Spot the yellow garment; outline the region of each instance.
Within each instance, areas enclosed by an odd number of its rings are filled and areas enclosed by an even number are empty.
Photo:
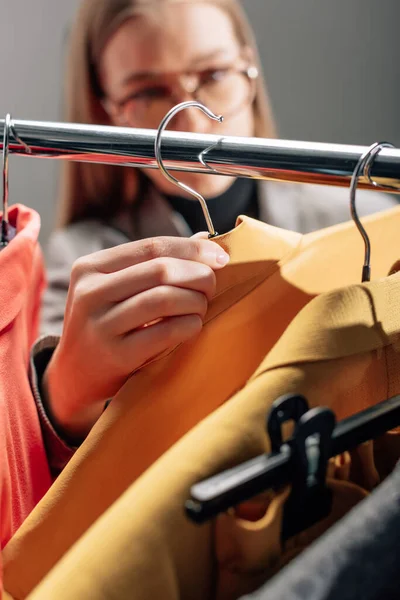
[[[282,394],[292,392],[304,394],[312,405],[332,406],[339,420],[400,392],[400,276],[396,275],[369,284],[357,285],[317,297],[302,310],[261,365],[244,389],[193,429],[150,468],[85,536],[54,572],[58,598],[131,598],[138,600],[161,598],[168,600],[213,598],[211,591],[218,582],[218,571],[213,549],[215,545],[211,526],[195,527],[184,518],[182,507],[191,486],[196,482],[269,449],[264,426],[266,415],[273,401]],[[107,436],[108,445],[98,444],[95,460],[89,454],[73,466],[66,479],[62,474],[56,484],[57,494],[50,494],[33,512],[4,551],[4,579],[7,590],[19,599],[24,598],[80,535],[87,525],[86,519],[93,523],[103,503],[101,481],[108,498],[120,494],[121,470],[130,468],[129,463],[136,460],[134,452],[126,452],[121,462],[120,445],[125,446],[126,426],[122,418],[114,424],[115,436]],[[400,456],[400,436],[395,433],[385,435],[379,444],[365,444],[353,455],[357,466],[350,478],[364,487],[374,486],[380,477],[372,461],[375,455],[377,468],[381,465],[387,471]],[[93,595],[78,594],[85,586]]]
[[[333,493],[333,504],[331,514],[325,519],[289,541],[288,549],[281,548],[280,530],[287,491],[274,495],[265,516],[256,523],[236,519],[232,516],[223,515],[216,526],[217,547],[220,538],[225,537],[224,542],[232,540],[231,553],[224,554],[225,547],[217,549],[218,558],[226,564],[220,565],[220,577],[216,587],[206,559],[206,552],[211,559],[210,549],[204,540],[214,536],[211,525],[196,529],[202,534],[202,544],[198,547],[189,545],[190,556],[181,555],[186,559],[174,568],[182,568],[188,585],[184,588],[179,588],[173,578],[174,574],[164,560],[160,564],[156,563],[161,555],[164,559],[165,549],[162,536],[158,541],[162,546],[153,545],[154,554],[150,555],[147,543],[145,555],[140,557],[141,547],[130,538],[130,517],[135,518],[135,484],[122,497],[60,562],[29,596],[29,600],[130,600],[167,600],[178,598],[186,600],[235,600],[240,596],[257,588],[295,557],[366,496],[366,492],[354,484],[328,480],[328,484]],[[185,543],[184,536],[176,532],[179,541]]]

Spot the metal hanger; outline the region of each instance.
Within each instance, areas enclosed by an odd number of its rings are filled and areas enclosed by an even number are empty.
[[[372,179],[370,173],[373,162],[373,159],[367,162],[364,168],[364,176],[372,186],[376,187],[380,189],[386,189],[392,191],[399,191],[399,187],[394,186],[385,184],[379,184]],[[380,152],[381,149],[386,147],[389,148],[395,148],[394,144],[384,142],[378,143],[378,145],[371,158],[374,159],[376,155]]]
[[[4,248],[9,243],[9,230],[8,207],[9,183],[8,184],[9,160],[9,141],[11,126],[11,115],[7,114],[5,118],[3,137],[2,169],[2,186],[3,184],[2,193],[2,214],[0,240],[0,249]]]
[[[16,236],[16,229],[9,222],[9,204],[8,200],[9,194],[9,156],[10,132],[13,136],[14,140],[24,147],[27,154],[31,154],[32,152],[31,148],[19,137],[16,131],[10,114],[7,114],[4,123],[3,138],[2,167],[2,217],[0,220],[0,250],[6,247],[11,240]]]
[[[9,217],[8,210],[9,204],[8,200],[9,194],[9,154],[10,132],[16,141],[24,147],[27,154],[33,153],[31,149],[23,140],[22,141],[15,130],[11,115],[7,113],[4,123],[3,137],[2,170],[2,192],[3,196],[2,201],[2,214],[0,232],[0,250],[6,247],[11,240],[16,236],[16,229],[9,222]]]
[[[350,204],[351,216],[363,239],[365,247],[364,262],[362,270],[362,282],[369,282],[371,278],[371,246],[369,237],[364,227],[361,222],[356,209],[356,195],[358,180],[362,173],[371,185],[384,189],[399,189],[393,186],[387,186],[379,184],[371,179],[370,171],[376,157],[383,148],[394,148],[392,144],[385,142],[378,142],[370,146],[367,150],[360,158],[353,172],[350,185]]]
[[[161,122],[157,131],[154,148],[157,164],[163,174],[168,180],[195,197],[200,202],[207,225],[210,239],[218,235],[214,228],[206,202],[202,195],[177,179],[170,174],[165,167],[161,155],[161,148],[162,134],[171,119],[179,112],[184,109],[191,107],[199,109],[208,117],[221,123],[223,120],[223,116],[219,115],[217,116],[204,105],[196,101],[185,101],[172,108],[166,115]]]

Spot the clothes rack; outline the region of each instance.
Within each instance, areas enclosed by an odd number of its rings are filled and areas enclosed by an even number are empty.
[[[166,132],[163,136],[162,152],[166,168],[182,171],[207,172],[251,178],[343,186],[348,187],[357,162],[367,148],[363,146],[211,135],[176,132]],[[154,150],[156,130],[136,129],[118,127],[21,120],[12,120],[9,154],[42,158],[131,166],[145,168],[157,168]],[[375,159],[371,171],[371,178],[377,185],[390,185],[400,190],[400,149],[384,148]],[[370,188],[374,187],[361,175],[359,182],[359,187]],[[3,145],[4,119],[0,123],[0,150]]]

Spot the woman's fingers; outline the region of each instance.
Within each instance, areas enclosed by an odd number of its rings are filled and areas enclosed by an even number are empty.
[[[173,286],[158,286],[153,289],[145,291],[115,305],[104,313],[98,320],[98,326],[107,336],[114,337],[123,336],[140,328],[145,325],[161,319],[186,315],[197,315],[202,322],[206,313],[208,304],[206,296],[202,293],[187,289],[178,288]]]
[[[180,288],[189,289],[203,293],[209,301],[214,296],[216,285],[216,278],[213,270],[205,264],[192,261],[173,258],[159,258],[146,263],[138,264],[108,275],[98,276],[97,287],[93,284],[91,288],[93,296],[92,300],[94,307],[123,301],[135,295],[159,286],[175,286]]]
[[[125,244],[109,249],[98,252],[78,260],[74,265],[72,279],[79,278],[82,273],[112,273],[142,263],[163,257],[175,258],[203,263],[214,269],[222,268],[229,260],[227,253],[217,244],[211,240],[165,237],[159,237]]]
[[[61,427],[74,436],[86,433],[102,410],[104,400],[115,394],[130,374],[159,353],[189,339],[200,332],[208,302],[215,293],[215,271],[227,264],[229,257],[217,243],[204,239],[172,238],[158,238],[127,244],[93,254],[76,262],[72,272],[65,315],[63,335],[46,371],[46,380],[53,414]]]
[[[120,349],[121,360],[124,361],[127,372],[132,372],[159,354],[184,342],[185,342],[199,334],[202,328],[202,319],[197,315],[185,315],[165,319],[153,325],[133,332],[127,335],[121,340]],[[131,359],[135,356],[135,360]]]

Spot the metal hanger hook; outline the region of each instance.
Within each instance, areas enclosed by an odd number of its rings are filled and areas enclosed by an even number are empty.
[[[371,160],[367,161],[364,167],[364,173],[363,171],[364,176],[372,186],[382,189],[392,190],[395,191],[399,191],[399,187],[389,185],[385,184],[380,184],[375,181],[371,178],[371,170],[374,160],[375,156],[379,154],[380,151],[384,148],[396,148],[393,144],[386,142],[380,142],[371,154]]]
[[[155,156],[158,166],[163,174],[168,180],[196,198],[200,202],[207,225],[209,233],[209,238],[214,237],[218,235],[214,228],[206,202],[202,195],[177,179],[168,172],[163,163],[161,152],[162,133],[163,133],[170,120],[179,112],[184,109],[192,107],[200,109],[205,115],[212,119],[221,123],[224,117],[220,115],[216,115],[204,105],[196,101],[185,101],[172,108],[166,115],[161,122],[157,131],[154,148],[155,152]]]
[[[2,194],[3,194],[2,201],[2,217],[1,226],[0,247],[6,246],[8,242],[9,227],[8,210],[9,182],[8,174],[9,170],[9,147],[10,131],[12,126],[11,121],[11,114],[6,114],[4,125],[3,140],[2,165],[2,183],[3,187]]]
[[[365,247],[364,262],[362,272],[362,282],[366,282],[370,281],[371,275],[371,245],[369,237],[364,227],[361,222],[356,209],[356,194],[358,181],[361,173],[365,176],[372,185],[381,187],[377,183],[372,181],[370,175],[370,170],[377,154],[385,147],[394,147],[386,142],[377,142],[370,146],[364,154],[360,158],[353,172],[350,185],[350,208],[352,218],[363,239]]]

